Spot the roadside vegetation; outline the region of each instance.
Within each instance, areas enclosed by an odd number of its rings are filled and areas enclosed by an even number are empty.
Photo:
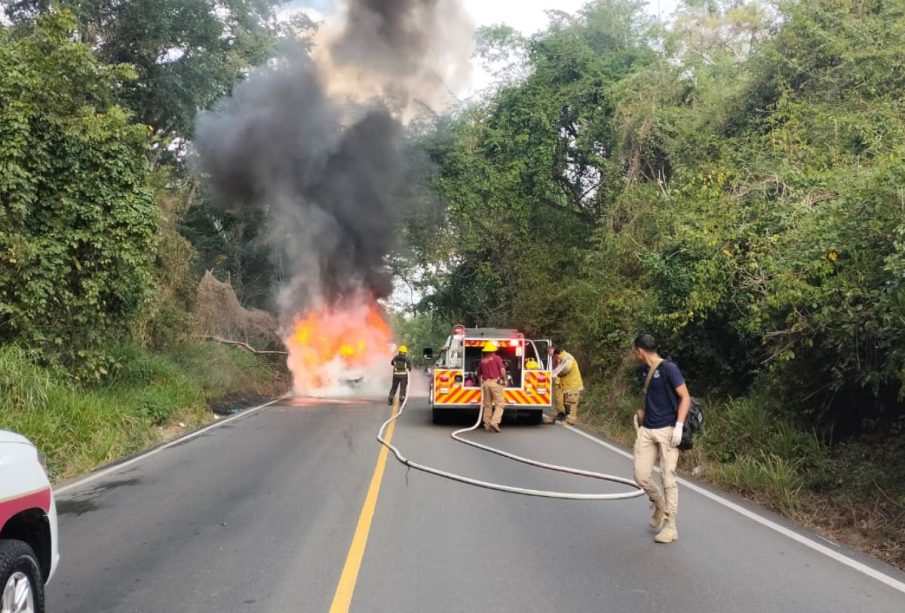
[[[231,213],[214,209],[185,163],[195,113],[228,92],[237,78],[258,62],[280,34],[272,18],[276,2],[222,2],[215,13],[190,0],[139,1],[111,10],[101,2],[0,2],[6,16],[0,27],[0,238],[0,425],[30,437],[47,457],[50,475],[58,480],[81,473],[213,419],[212,404],[225,412],[283,392],[288,385],[283,364],[206,340],[219,333],[262,349],[280,348],[269,318],[242,309],[228,280],[236,278],[240,289],[247,276],[229,274],[238,267],[230,223],[217,223]],[[195,226],[185,223],[188,210],[195,212]]]
[[[283,392],[286,387],[281,365],[267,363],[251,355],[223,346],[199,343],[178,344],[172,351],[152,352],[132,345],[115,348],[110,353],[115,357],[113,371],[103,383],[81,384],[57,369],[37,367],[22,348],[11,346],[0,347],[0,392],[6,404],[0,420],[0,427],[26,434],[46,456],[50,475],[55,479],[69,478],[187,431],[212,419],[211,404],[218,403],[223,412],[245,408],[248,397],[259,397],[262,402]]]
[[[442,221],[412,222],[413,267],[423,272],[421,311],[449,323],[514,327],[561,342],[579,359],[591,384],[586,413],[592,425],[628,444],[632,437],[630,416],[641,391],[628,350],[635,334],[651,331],[686,374],[694,394],[708,398],[707,431],[698,448],[682,460],[688,470],[905,567],[905,459],[901,439],[905,425],[905,116],[900,95],[905,84],[905,7],[894,1],[687,1],[667,24],[655,21],[633,0],[599,0],[575,15],[552,13],[549,30],[526,39],[503,25],[481,31],[480,52],[497,74],[497,84],[482,98],[437,121],[422,140],[435,166],[429,179],[447,203]]]

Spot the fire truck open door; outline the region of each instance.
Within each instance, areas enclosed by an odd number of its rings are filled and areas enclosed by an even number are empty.
[[[504,393],[506,415],[527,418],[536,423],[542,423],[544,409],[552,405],[552,382],[551,363],[546,354],[550,341],[526,339],[514,331],[498,336],[489,334],[480,328],[465,335],[460,344],[447,342],[432,370],[430,382],[429,401],[435,423],[442,422],[448,417],[457,413],[467,413],[473,417],[474,411],[480,409],[482,395],[477,373],[484,346],[491,342],[498,346],[497,353],[504,362],[507,372],[507,383]]]

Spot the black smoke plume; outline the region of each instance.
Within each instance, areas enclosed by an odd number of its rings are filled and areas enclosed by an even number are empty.
[[[395,144],[401,128],[385,109],[374,107],[359,110],[359,117],[347,126],[341,124],[339,112],[326,96],[310,61],[298,59],[291,63],[260,71],[244,82],[213,112],[200,115],[195,133],[200,170],[219,201],[235,206],[267,207],[274,223],[272,239],[294,273],[281,302],[290,309],[302,307],[319,298],[332,302],[361,288],[381,298],[392,288],[382,260],[393,246],[393,230],[398,214],[394,206],[403,166]]]
[[[419,69],[425,55],[429,50],[435,30],[438,0],[348,0],[349,15],[343,36],[337,39],[332,46],[333,56],[342,63],[364,66],[388,72],[411,74]]]
[[[437,87],[425,74],[440,82],[431,61],[448,62],[449,50],[431,55],[430,46],[453,34],[437,34],[449,25],[437,17],[438,6],[444,6],[446,13],[460,11],[457,0],[349,0],[345,28],[325,45],[324,67],[312,61],[307,52],[283,55],[254,72],[212,111],[200,113],[196,125],[197,168],[219,202],[228,207],[261,207],[269,212],[276,255],[293,272],[278,301],[285,317],[318,302],[334,303],[363,290],[378,298],[389,295],[392,283],[383,261],[394,246],[394,230],[399,219],[398,197],[405,168],[398,146],[402,126],[388,105],[398,112],[400,99],[410,100],[423,95],[413,89]],[[378,93],[363,100],[340,100],[330,90],[331,80],[355,88],[356,80],[379,84]],[[459,33],[469,41],[471,32]],[[352,69],[340,78],[343,67]]]

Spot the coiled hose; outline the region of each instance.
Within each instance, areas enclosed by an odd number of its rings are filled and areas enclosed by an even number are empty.
[[[529,496],[548,498],[574,500],[623,500],[640,496],[644,493],[640,486],[632,480],[611,475],[542,462],[514,454],[460,437],[460,435],[477,429],[482,420],[482,412],[479,408],[477,421],[471,426],[454,431],[451,435],[452,439],[470,446],[525,464],[545,469],[629,486],[633,491],[619,493],[595,494],[549,491],[523,488],[485,481],[449,472],[415,462],[406,458],[398,448],[385,439],[385,432],[390,423],[398,419],[404,412],[408,397],[399,404],[396,412],[383,423],[377,434],[377,440],[391,451],[398,461],[404,465],[417,470],[455,481],[487,489]]]

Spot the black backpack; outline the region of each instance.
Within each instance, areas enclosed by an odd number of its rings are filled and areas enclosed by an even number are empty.
[[[684,423],[682,439],[678,447],[681,450],[689,450],[693,448],[694,437],[702,432],[704,421],[703,403],[701,399],[695,397],[691,397],[690,407]],[[671,385],[667,384],[666,386],[673,405],[674,410],[678,411],[679,401],[679,397]],[[667,363],[664,361],[661,365]]]

